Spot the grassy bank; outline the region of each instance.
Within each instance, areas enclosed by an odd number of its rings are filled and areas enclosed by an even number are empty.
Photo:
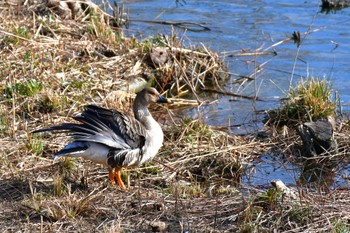
[[[279,135],[263,138],[252,136],[234,136],[201,123],[199,119],[183,119],[176,109],[184,104],[201,104],[197,91],[206,86],[219,86],[227,77],[226,68],[217,55],[204,46],[189,48],[184,48],[176,35],[166,36],[156,36],[143,41],[124,37],[120,28],[109,22],[101,11],[95,9],[86,16],[75,20],[58,18],[42,3],[12,1],[0,4],[0,149],[0,224],[4,232],[22,231],[27,232],[149,232],[153,231],[178,232],[270,232],[274,229],[281,232],[347,232],[349,228],[350,195],[348,190],[342,189],[326,192],[303,188],[294,200],[272,186],[259,189],[241,183],[241,177],[247,165],[263,154],[271,153],[293,155],[298,149],[299,138],[294,134],[286,136]],[[66,144],[68,138],[64,136],[41,135],[33,136],[29,131],[72,120],[69,117],[89,103],[96,103],[101,106],[128,110],[133,97],[133,91],[143,85],[152,85],[176,102],[168,109],[155,107],[152,112],[165,131],[165,143],[155,160],[139,168],[127,169],[123,175],[130,188],[124,192],[108,183],[107,168],[79,159],[52,159],[51,154]],[[340,156],[348,155],[349,127],[345,125],[336,135],[340,145]],[[166,48],[168,62],[156,64],[149,53],[156,47]],[[179,100],[182,95],[191,96],[195,101]]]

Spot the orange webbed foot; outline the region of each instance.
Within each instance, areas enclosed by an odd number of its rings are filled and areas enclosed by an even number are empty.
[[[112,184],[112,185],[116,185],[116,183],[114,177],[115,177],[114,170],[112,167],[109,171],[109,178]]]
[[[121,189],[126,190],[126,187],[123,182],[120,175],[121,175],[121,169],[123,168],[116,168],[115,171],[115,176],[117,180],[118,184]]]

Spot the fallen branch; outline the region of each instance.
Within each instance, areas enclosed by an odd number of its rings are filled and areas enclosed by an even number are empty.
[[[291,40],[294,40],[295,39],[294,32],[293,35],[290,37],[284,39],[270,46],[263,50],[266,51],[272,48],[282,44]],[[307,32],[301,33],[300,32],[300,37],[302,37],[313,33],[316,32],[323,30],[327,28],[326,26],[322,26],[324,27],[320,27],[313,30],[308,30]]]
[[[208,31],[212,30],[210,28],[199,23],[195,23],[179,22],[165,21],[147,20],[129,19],[128,20],[129,22],[133,22],[150,23],[157,24],[170,25],[178,27],[184,27],[188,30],[191,31]],[[197,30],[188,28],[188,26],[192,26],[202,28],[202,29]]]
[[[232,54],[226,55],[224,56],[231,57],[237,57],[252,56],[261,56],[270,55],[277,56],[277,52],[275,51],[271,51],[273,52],[252,52],[248,53]]]
[[[189,54],[193,54],[201,56],[210,56],[210,54],[205,53],[196,51],[189,49],[175,47],[169,46],[170,50],[173,52],[180,53]]]
[[[170,98],[168,99],[174,102],[170,105],[173,106],[179,106],[183,105],[190,106],[198,106],[199,104],[197,100],[180,99],[178,99],[180,98]]]
[[[234,93],[220,90],[215,89],[211,88],[202,88],[203,91],[211,92],[215,93],[219,93],[220,94],[232,96],[245,99],[253,100],[264,101],[258,97],[251,96],[247,96]]]

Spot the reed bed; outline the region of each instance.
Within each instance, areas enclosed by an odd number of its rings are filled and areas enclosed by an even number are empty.
[[[0,224],[4,232],[79,232],[84,231],[113,232],[271,232],[272,227],[278,231],[301,232],[334,231],[349,229],[349,199],[348,190],[336,190],[329,192],[319,192],[303,189],[302,195],[296,200],[281,198],[281,194],[272,187],[259,189],[240,183],[245,166],[262,155],[271,152],[294,156],[295,151],[291,145],[297,146],[301,141],[293,134],[282,136],[278,134],[262,139],[256,135],[236,136],[201,123],[200,119],[184,119],[178,111],[179,106],[195,106],[201,103],[197,90],[210,86],[219,86],[228,77],[224,63],[218,56],[203,45],[185,49],[181,44],[182,38],[161,35],[140,42],[133,38],[125,38],[120,27],[110,23],[111,17],[94,7],[94,13],[72,20],[59,17],[41,1],[13,1],[0,2],[0,94]],[[72,115],[86,104],[95,103],[106,107],[128,110],[134,96],[134,91],[146,84],[154,85],[175,101],[168,109],[157,107],[151,110],[165,130],[165,143],[155,160],[140,168],[126,169],[122,178],[128,183],[129,189],[124,192],[109,184],[106,168],[80,159],[61,158],[53,160],[51,154],[61,148],[68,140],[65,136],[31,135],[30,131],[71,120]],[[346,121],[336,135],[339,140],[341,157],[348,156],[350,126]],[[163,50],[168,54],[166,63],[155,63],[150,53]],[[179,99],[183,94],[193,99]]]

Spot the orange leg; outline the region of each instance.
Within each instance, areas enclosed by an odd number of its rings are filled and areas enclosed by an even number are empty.
[[[123,168],[116,168],[115,171],[115,176],[117,180],[118,184],[121,189],[126,190],[126,187],[123,182],[120,175],[121,173],[121,169]]]
[[[113,186],[114,185],[116,184],[114,177],[115,177],[114,171],[114,168],[110,168],[109,171],[109,178]]]

